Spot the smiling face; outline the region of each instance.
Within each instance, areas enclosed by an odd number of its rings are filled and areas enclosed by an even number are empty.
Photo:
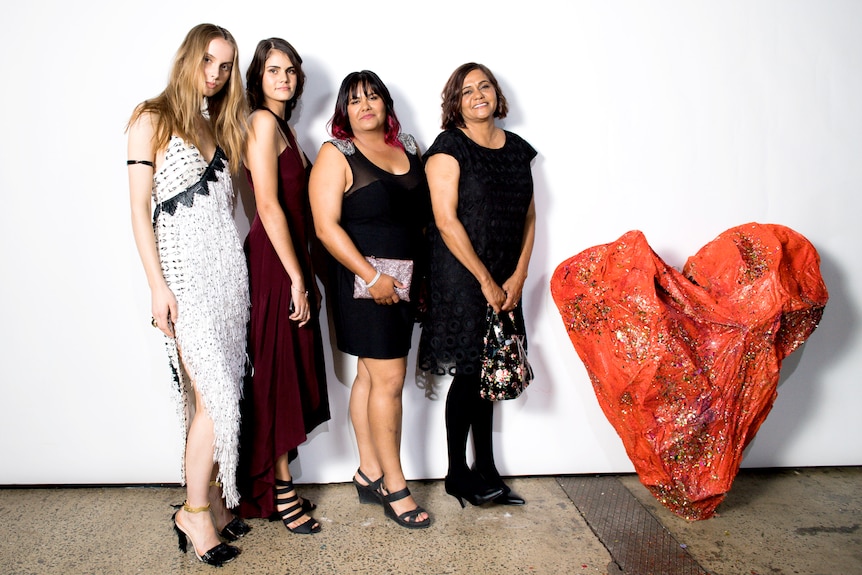
[[[272,50],[266,59],[261,83],[264,97],[268,107],[272,108],[272,103],[286,103],[294,97],[297,85],[297,72],[293,63],[285,53],[278,50]]]
[[[353,134],[364,131],[384,130],[386,119],[386,107],[382,97],[375,92],[369,90],[368,85],[358,85],[353,90],[347,104],[347,113]]]
[[[203,95],[207,97],[214,96],[223,88],[229,79],[233,68],[234,52],[233,46],[223,38],[218,37],[211,40],[203,59],[202,68]]]
[[[497,105],[497,97],[495,88],[484,72],[479,69],[475,69],[468,73],[462,84],[461,92],[460,111],[465,123],[493,120]]]

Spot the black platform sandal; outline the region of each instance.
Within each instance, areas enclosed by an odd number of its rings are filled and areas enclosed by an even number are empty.
[[[379,490],[383,478],[382,474],[376,481],[373,481],[363,473],[361,469],[357,469],[356,473],[362,480],[366,482],[366,485],[360,484],[354,476],[352,481],[356,488],[360,503],[365,504],[382,504],[381,497]]]
[[[380,497],[380,501],[384,508],[385,515],[394,521],[399,525],[411,529],[418,529],[427,528],[431,522],[430,515],[423,520],[417,521],[418,515],[428,512],[420,506],[399,515],[392,508],[391,503],[396,502],[410,496],[410,490],[406,487],[398,491],[384,494],[378,490]],[[381,485],[381,489],[385,489],[385,485]]]
[[[199,555],[192,539],[177,522],[176,518],[179,511],[178,509],[172,517],[173,527],[178,539],[178,547],[181,552],[186,553],[187,551],[188,542],[191,541],[193,550],[198,560],[214,567],[220,567],[236,558],[240,553],[240,549],[231,545],[222,542],[202,554]],[[186,503],[181,506],[186,513],[198,513],[209,511],[210,505],[208,504],[202,507],[191,507]]]
[[[308,512],[305,508],[298,495],[292,482],[276,479],[275,482],[275,501],[276,505],[291,505],[283,511],[277,511],[270,517],[270,521],[281,520],[289,531],[296,534],[313,534],[321,531],[321,526],[313,517],[309,516],[307,520],[295,527],[290,527],[289,524]]]

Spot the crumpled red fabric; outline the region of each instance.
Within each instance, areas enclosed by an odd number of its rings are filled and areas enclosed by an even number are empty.
[[[551,278],[551,291],[573,345],[586,368],[602,410],[619,435],[641,481],[660,502],[676,514],[692,521],[709,518],[728,492],[740,466],[744,451],[769,413],[775,399],[782,360],[802,344],[817,327],[829,296],[819,268],[819,254],[806,238],[789,228],[772,224],[749,223],[725,231],[687,261],[681,273],[658,258],[640,231],[630,231],[612,243],[592,247],[559,264]]]

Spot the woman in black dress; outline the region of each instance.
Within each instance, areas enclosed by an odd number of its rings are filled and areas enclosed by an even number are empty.
[[[427,512],[415,503],[407,487],[400,460],[402,393],[415,316],[418,282],[381,272],[367,257],[412,261],[416,271],[421,265],[424,226],[430,218],[427,184],[414,138],[401,132],[389,91],[374,72],[364,71],[349,74],[341,84],[330,126],[334,139],[322,145],[310,178],[309,191],[316,234],[331,255],[330,283],[327,287],[338,348],[345,353],[358,357],[356,377],[351,390],[350,415],[358,446],[360,465],[353,480],[362,503],[382,503],[387,516],[407,528],[425,528],[431,523]],[[370,298],[354,297],[354,286],[366,288]]]
[[[427,230],[431,248],[429,320],[423,325],[419,362],[421,369],[439,375],[454,375],[446,402],[448,468],[445,489],[463,505],[463,498],[475,505],[491,502],[520,506],[525,502],[504,483],[495,465],[492,444],[493,402],[479,397],[479,381],[487,305],[498,311],[514,310],[517,326],[523,329],[523,314],[520,303],[534,241],[535,217],[531,163],[537,152],[522,138],[497,126],[495,120],[507,116],[507,103],[491,70],[480,64],[466,63],[454,71],[443,90],[443,130],[426,153],[426,167],[435,223]],[[467,436],[472,427],[476,468],[468,469],[466,455]]]

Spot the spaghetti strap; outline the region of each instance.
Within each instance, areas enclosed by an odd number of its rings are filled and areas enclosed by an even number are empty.
[[[266,110],[274,116],[280,129],[282,132],[287,142],[289,147],[294,147],[293,143],[293,135],[290,129],[288,122],[283,118],[267,107],[262,105],[260,109]]]

